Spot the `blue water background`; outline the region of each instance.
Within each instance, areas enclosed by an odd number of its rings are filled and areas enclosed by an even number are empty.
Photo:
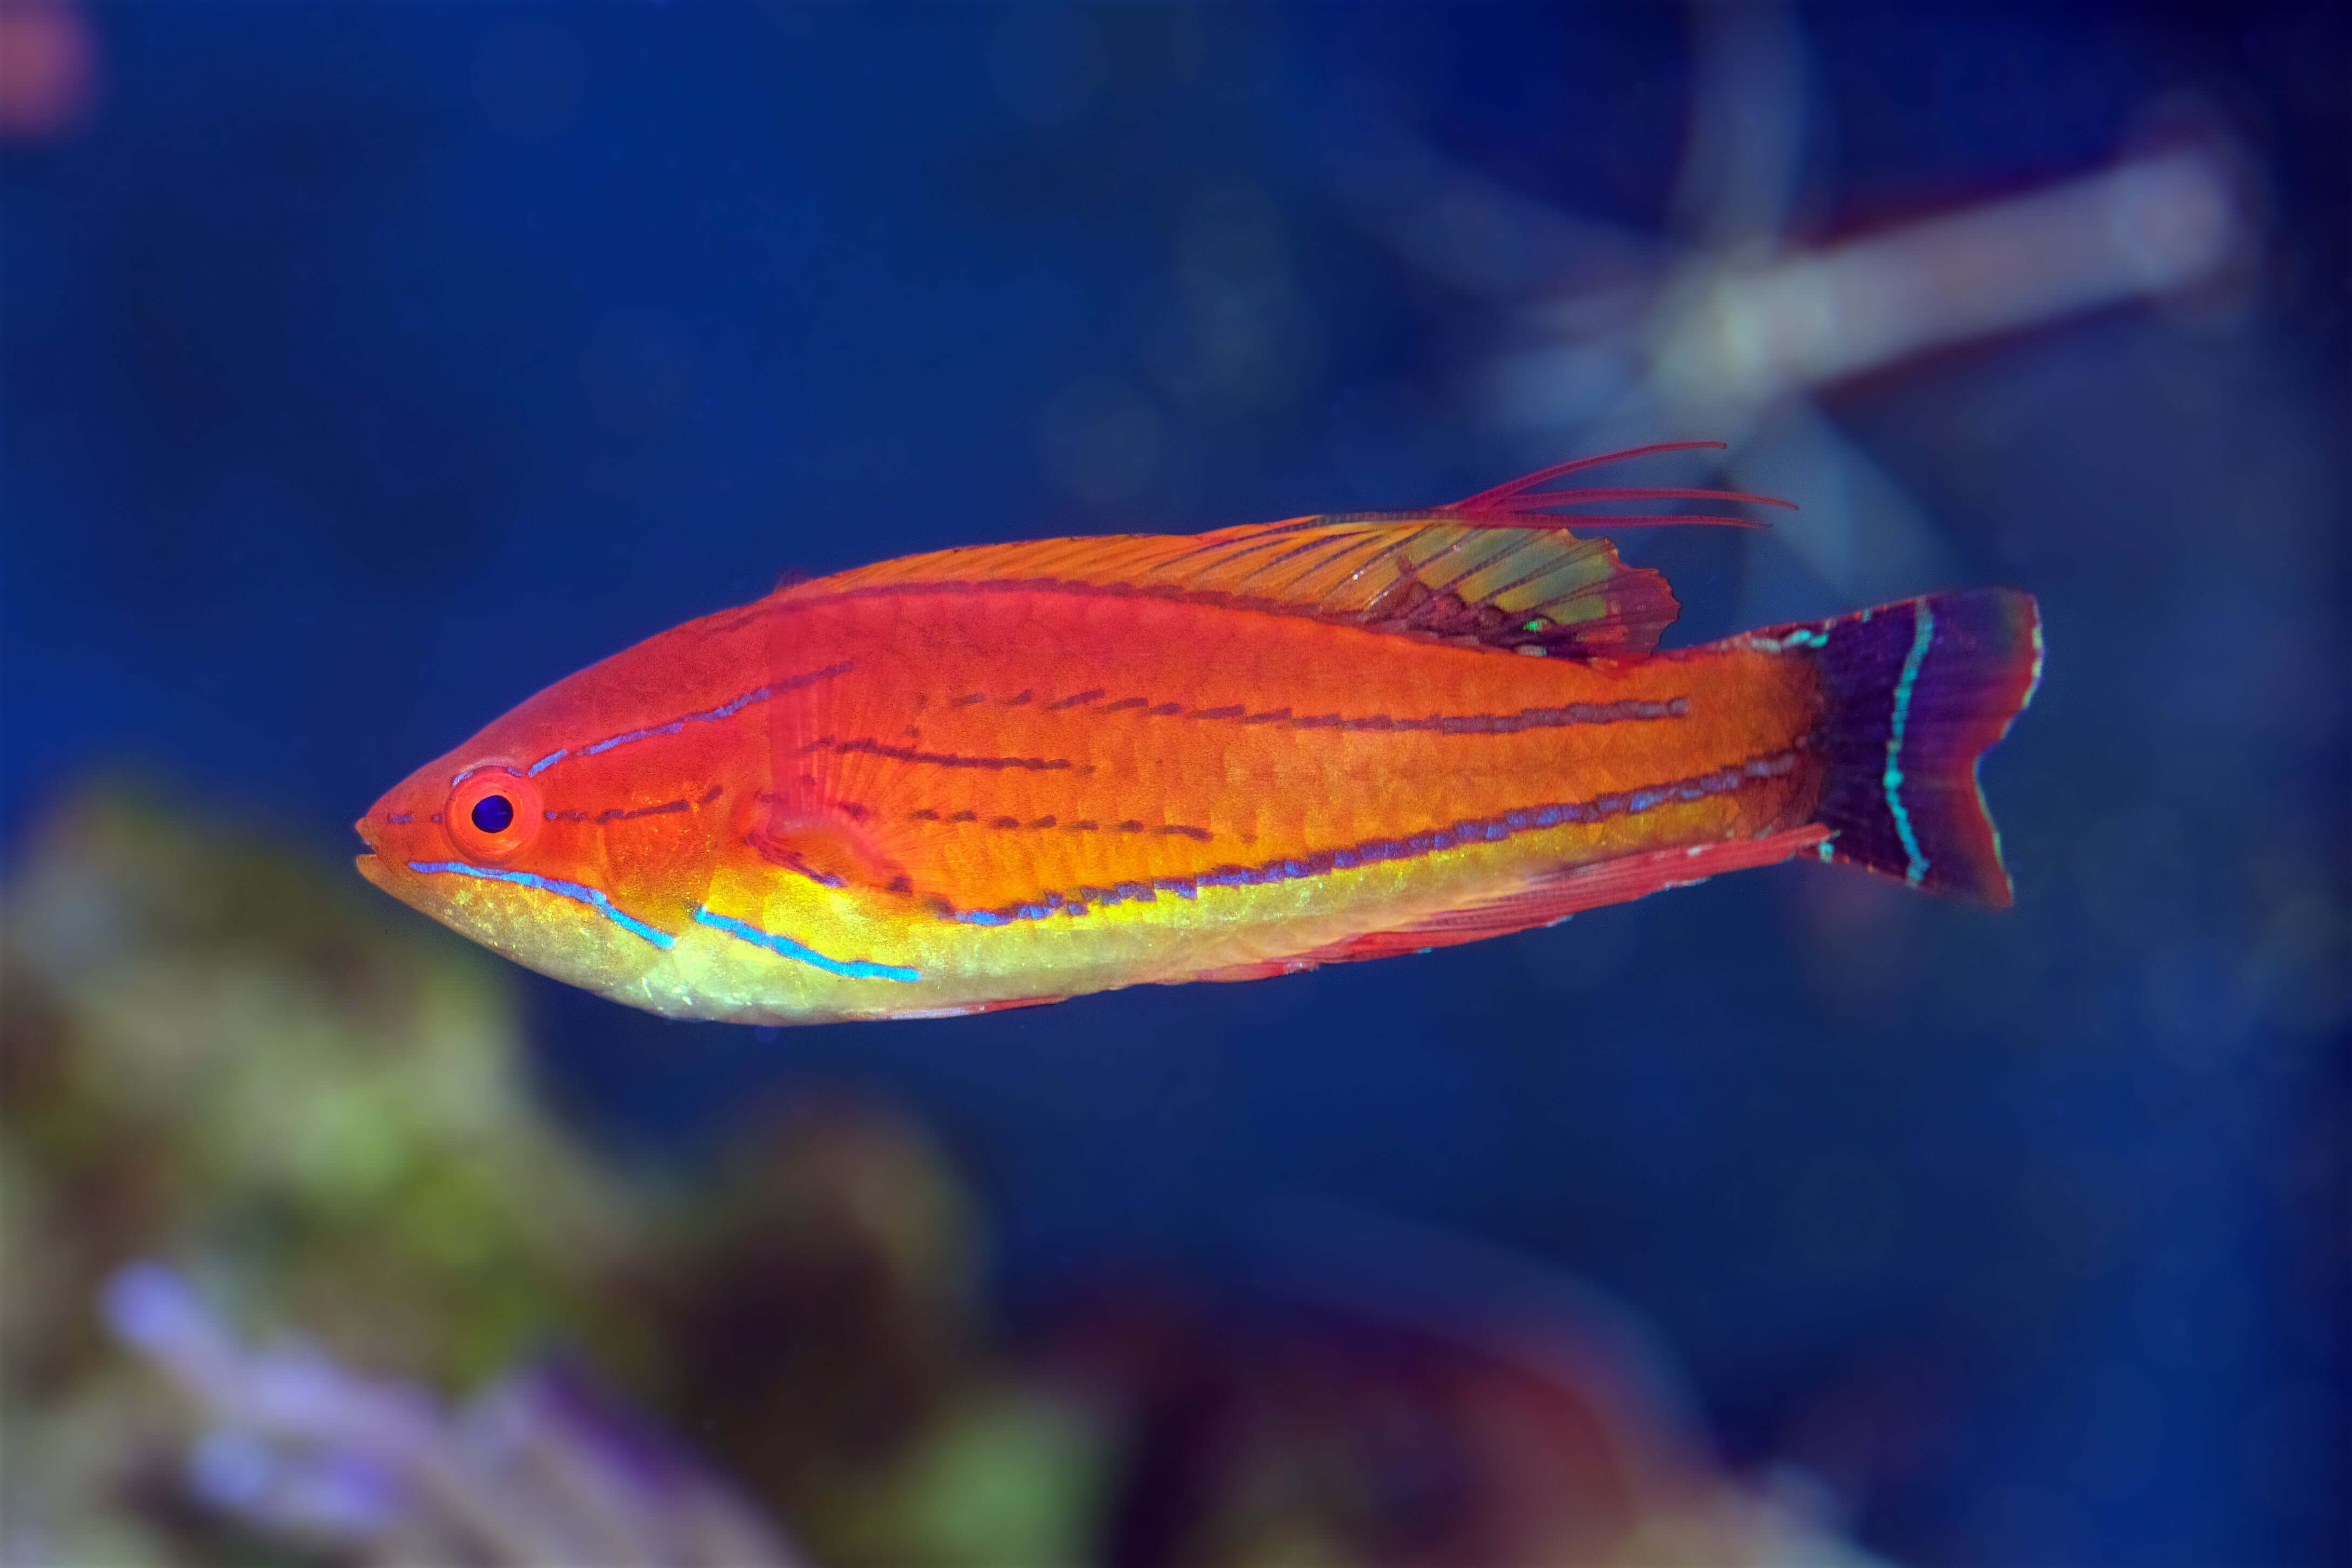
[[[1898,1560],[1951,1564],[2300,1563],[2343,1549],[2347,1312],[2343,994],[2312,977],[2345,927],[2346,147],[2340,14],[2282,3],[2222,8],[1836,6],[1801,13],[1809,80],[1799,238],[1837,234],[2075,174],[2110,159],[2151,104],[2195,93],[2240,124],[2257,159],[2272,246],[2252,300],[2218,323],[2125,307],[1973,344],[1826,391],[1821,409],[1905,488],[1967,582],[2011,581],[2042,596],[2049,683],[1985,772],[2021,893],[1998,919],[1809,866],[1727,879],[1509,941],[1267,984],[1132,993],[953,1024],[761,1032],[665,1024],[532,979],[541,1068],[554,1098],[620,1157],[672,1159],[707,1143],[749,1102],[847,1088],[913,1109],[965,1160],[989,1205],[1000,1297],[1013,1320],[1076,1281],[1125,1269],[1216,1277],[1309,1200],[1488,1237],[1596,1280],[1660,1328],[1734,1459],[1798,1458],[1850,1485],[1861,1540]],[[141,768],[342,855],[351,821],[383,787],[535,689],[642,637],[801,574],[958,542],[1132,527],[1179,529],[1466,494],[1528,466],[1527,435],[1494,431],[1466,396],[1499,307],[1416,266],[1355,201],[1363,147],[1399,132],[1526,200],[1643,233],[1662,230],[1693,78],[1684,21],[1667,7],[1114,10],[598,7],[137,7],[102,11],[103,94],[86,131],[1,161],[0,808],[7,833],[93,767]],[[1236,211],[1277,292],[1250,308],[1268,369],[1228,397],[1181,391],[1201,224]],[[1790,616],[1850,608],[1753,540],[1685,535],[1630,547],[1675,575],[1687,641],[1727,633],[1764,581]],[[1071,458],[1068,437],[1142,409],[1144,457]]]

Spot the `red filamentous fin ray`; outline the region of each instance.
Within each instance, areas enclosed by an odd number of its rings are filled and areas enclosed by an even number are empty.
[[[1507,497],[1541,485],[1570,473],[1659,453],[1699,449],[1727,449],[1725,443],[1708,439],[1653,444],[1568,461],[1518,478],[1455,504],[1467,508],[1490,500]]]
[[[1550,504],[1653,500],[1728,500],[1776,506],[1794,510],[1794,503],[1757,494],[1704,488],[1633,487],[1630,488],[1579,488],[1566,490],[1538,493],[1524,492],[1508,500],[1519,502]]]
[[[1465,515],[1452,508],[1433,509],[1430,515],[1471,527],[1501,528],[1555,529],[1565,531],[1571,529],[1699,525],[1759,530],[1769,526],[1759,520],[1729,515],[1700,513],[1630,514],[1580,513],[1556,515],[1536,510],[1483,511]]]
[[[1492,520],[1497,524],[1543,526],[1540,519],[1559,514],[1564,509],[1585,504],[1637,500],[1692,500],[1794,509],[1793,503],[1779,498],[1716,489],[1671,487],[1597,487],[1543,492],[1538,488],[1566,475],[1596,466],[1666,451],[1723,448],[1723,442],[1690,441],[1657,444],[1554,465],[1438,510],[1444,515],[1482,522]],[[1556,526],[1661,526],[1682,524],[1746,527],[1765,526],[1753,519],[1709,513],[1615,515],[1576,513]]]

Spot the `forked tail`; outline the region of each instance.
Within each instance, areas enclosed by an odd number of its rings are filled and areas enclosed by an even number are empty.
[[[2042,639],[2037,602],[2015,589],[1969,589],[1899,602],[1810,628],[1782,628],[1780,639],[1815,647],[1827,710],[1821,743],[1829,767],[1815,819],[1833,830],[1827,858],[1899,878],[1910,885],[2006,907],[2012,889],[1976,774],[1979,757],[2001,738],[2032,695],[2042,670]]]

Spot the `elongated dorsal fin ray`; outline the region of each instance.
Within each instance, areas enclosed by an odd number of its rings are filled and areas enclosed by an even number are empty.
[[[1549,491],[1541,488],[1571,473],[1659,453],[1699,449],[1725,450],[1725,443],[1710,440],[1658,443],[1569,461],[1520,477],[1442,509],[1451,514],[1522,521],[1556,512],[1559,508],[1590,503],[1676,500],[1713,500],[1737,505],[1758,505],[1796,510],[1793,502],[1756,493],[1710,489],[1645,487],[1588,487]],[[1585,526],[1648,526],[1703,524],[1755,528],[1765,526],[1759,521],[1740,515],[1703,513],[1613,514],[1580,513],[1571,520]]]

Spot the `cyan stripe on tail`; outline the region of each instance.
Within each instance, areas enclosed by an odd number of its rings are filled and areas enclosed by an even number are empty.
[[[1817,652],[1825,710],[1818,744],[1829,766],[1815,819],[1834,830],[1829,858],[1899,878],[1910,885],[2006,907],[2013,896],[1998,839],[1976,778],[1977,763],[2030,700],[2041,675],[2042,644],[2038,608],[2032,595],[1994,587],[1927,596],[1843,617],[1821,627]]]

